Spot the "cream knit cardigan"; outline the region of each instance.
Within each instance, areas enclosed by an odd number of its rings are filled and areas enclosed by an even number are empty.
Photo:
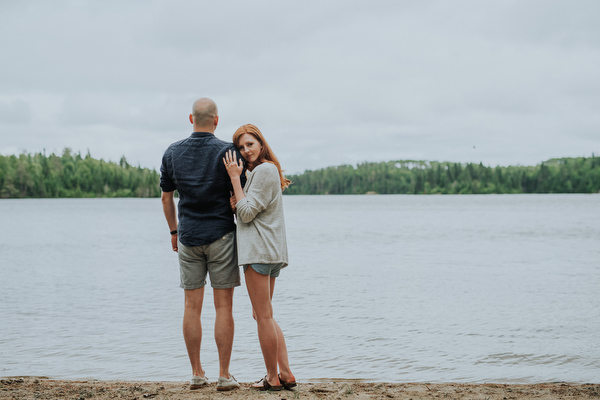
[[[264,264],[283,263],[285,268],[288,264],[288,255],[283,207],[283,203],[279,172],[276,166],[268,162],[264,162],[247,173],[247,181],[243,190],[246,197],[237,202],[236,206],[237,224],[237,238],[238,264],[242,265],[258,263]]]

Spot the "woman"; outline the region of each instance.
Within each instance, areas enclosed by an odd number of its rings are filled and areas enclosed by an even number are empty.
[[[245,161],[248,172],[245,186],[242,190],[240,176],[244,168],[242,160],[238,160],[235,152],[229,151],[223,160],[233,185],[237,218],[238,263],[244,267],[246,284],[253,310],[253,315],[257,323],[259,340],[267,372],[265,377],[252,386],[260,390],[294,390],[297,386],[295,378],[290,369],[284,336],[278,324],[273,318],[272,300],[276,278],[279,276],[280,270],[288,265],[288,259],[282,199],[282,192],[291,182],[284,177],[278,161],[259,129],[255,125],[248,124],[241,127],[234,133],[233,142],[240,152]]]

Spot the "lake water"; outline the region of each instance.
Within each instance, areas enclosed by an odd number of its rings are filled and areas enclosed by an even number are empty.
[[[275,290],[275,316],[286,334],[292,367],[299,381],[340,378],[395,382],[600,382],[600,195],[402,196],[284,196],[291,266],[282,271]],[[176,254],[170,250],[170,237],[159,199],[44,199],[40,200],[0,200],[0,376],[31,375],[64,378],[187,380],[191,373],[181,332],[183,305]],[[234,306],[236,329],[231,371],[241,381],[257,381],[265,372],[244,283],[235,293]],[[218,379],[217,355],[213,334],[214,311],[211,290],[207,290],[203,316],[202,362],[209,379]]]

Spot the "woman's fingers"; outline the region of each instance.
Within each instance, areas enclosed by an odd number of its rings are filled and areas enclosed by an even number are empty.
[[[244,164],[243,163],[243,158],[241,157],[237,160],[237,153],[231,150],[229,150],[225,153],[225,157],[223,159],[224,164],[226,167],[228,169],[234,165],[239,169],[243,169]]]
[[[223,160],[226,167],[231,163],[232,159],[231,149],[225,153],[225,156]]]

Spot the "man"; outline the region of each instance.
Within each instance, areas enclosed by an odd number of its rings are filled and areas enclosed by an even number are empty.
[[[207,272],[210,276],[216,312],[215,327],[215,339],[218,350],[220,370],[217,390],[223,391],[239,388],[239,384],[229,372],[229,367],[234,334],[234,324],[232,308],[234,286],[240,286],[240,279],[235,240],[235,224],[230,204],[231,182],[222,161],[227,151],[236,147],[213,136],[219,120],[217,106],[211,99],[202,98],[195,101],[189,118],[194,130],[190,137],[172,144],[165,152],[162,160],[160,185],[163,209],[171,234],[172,249],[178,253],[180,267],[181,285],[185,293],[185,305],[183,323],[183,333],[193,373],[190,389],[197,389],[208,384],[200,359],[202,331],[200,320]],[[179,224],[174,198],[175,189],[179,194],[178,212]]]

